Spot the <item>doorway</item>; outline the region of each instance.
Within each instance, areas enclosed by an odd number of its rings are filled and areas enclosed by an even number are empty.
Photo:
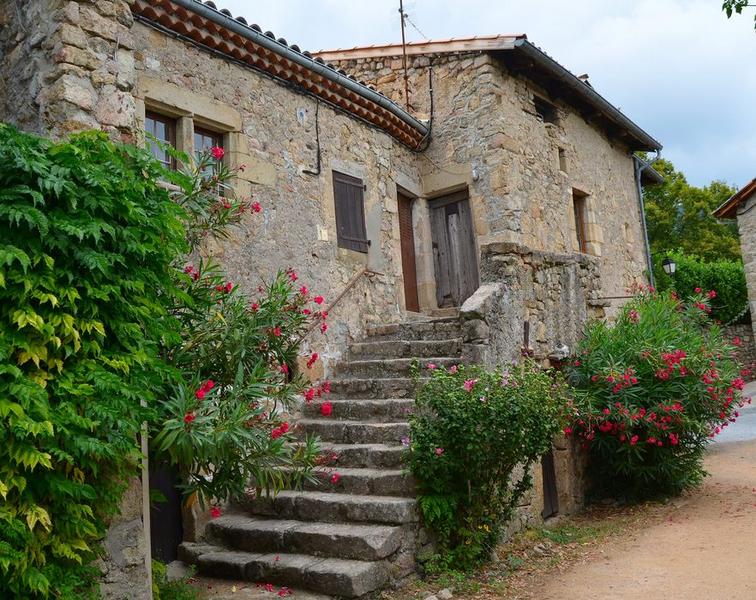
[[[477,255],[470,204],[467,189],[435,199],[429,202],[437,302],[439,308],[458,307],[475,292],[479,285],[479,279]]]
[[[398,196],[398,212],[400,235],[400,243],[405,301],[405,310],[413,312],[420,312],[417,283],[417,276],[414,233],[412,218],[413,199],[399,191]]]

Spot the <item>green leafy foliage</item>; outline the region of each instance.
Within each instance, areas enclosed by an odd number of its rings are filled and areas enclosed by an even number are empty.
[[[738,409],[745,401],[741,393],[747,371],[740,372],[732,354],[735,348],[723,339],[720,329],[708,319],[709,299],[705,293],[695,294],[682,302],[672,292],[656,293],[641,292],[625,306],[613,325],[598,320],[589,325],[568,378],[575,388],[574,418],[564,433],[577,435],[589,452],[593,493],[636,500],[676,494],[699,483],[705,475],[702,464],[704,450],[711,439],[738,416]]]
[[[152,596],[153,600],[201,600],[203,595],[191,575],[194,571],[190,571],[190,575],[175,579],[169,579],[167,575],[167,568],[165,564],[159,561],[152,560]]]
[[[696,288],[707,290],[715,290],[716,296],[710,300],[712,318],[723,323],[738,322],[748,322],[748,300],[745,275],[742,260],[717,260],[708,262],[694,256],[690,256],[680,252],[672,252],[655,257],[656,284],[659,290],[674,290],[683,295],[693,294]],[[664,273],[661,262],[666,255],[676,262],[677,268],[673,279]]]
[[[117,510],[123,490],[140,465],[136,439],[142,424],[173,372],[160,357],[161,346],[180,340],[179,322],[168,314],[164,297],[173,294],[173,260],[189,249],[184,240],[183,212],[155,182],[159,174],[152,159],[134,147],[113,145],[103,133],[84,133],[61,143],[53,143],[0,124],[0,411],[3,442],[0,455],[0,597],[46,597],[81,598],[92,581],[90,562],[109,519]]]
[[[720,260],[739,260],[740,252],[736,223],[732,221],[719,221],[713,216],[712,212],[734,193],[735,189],[718,180],[702,188],[689,184],[683,174],[676,170],[670,161],[662,159],[654,162],[653,166],[664,178],[664,183],[646,187],[643,192],[647,218],[649,239],[653,253],[661,255],[674,250],[679,250],[691,256],[697,256],[707,261]]]
[[[730,18],[735,14],[742,14],[744,8],[756,6],[748,0],[725,0],[722,5],[722,9],[726,14],[728,19]],[[754,29],[756,29],[756,13],[754,16]]]
[[[409,443],[409,465],[418,482],[420,506],[425,523],[437,534],[440,551],[429,566],[433,569],[468,570],[486,560],[498,540],[501,529],[512,516],[522,496],[531,486],[531,468],[535,461],[550,449],[553,436],[559,430],[566,403],[566,387],[560,375],[540,370],[531,362],[504,370],[488,371],[479,367],[429,368],[430,380],[417,392],[415,413],[411,417],[411,439]]]

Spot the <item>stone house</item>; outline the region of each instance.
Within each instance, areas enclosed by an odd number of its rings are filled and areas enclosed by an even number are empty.
[[[737,219],[741,250],[744,266],[752,326],[753,330],[748,338],[743,338],[750,341],[756,333],[756,318],[752,318],[756,313],[756,217],[752,211],[756,200],[756,177],[740,189],[724,203],[713,212],[716,217],[722,219]],[[753,344],[746,344],[749,348]]]
[[[144,130],[184,151],[220,144],[230,167],[247,165],[236,181],[237,193],[260,201],[263,216],[248,216],[231,239],[208,248],[236,281],[250,291],[279,268],[293,267],[307,284],[331,300],[329,333],[306,342],[323,357],[307,374],[333,378],[335,420],[325,422],[306,412],[299,423],[339,449],[343,478],[335,489],[285,493],[273,503],[255,502],[253,518],[237,516],[210,524],[207,537],[215,545],[199,544],[201,519],[186,529],[182,556],[215,573],[244,578],[262,578],[354,597],[401,579],[414,570],[414,557],[425,541],[418,527],[411,485],[399,467],[405,412],[412,403],[408,367],[413,358],[432,358],[441,365],[465,360],[497,365],[528,353],[545,363],[561,361],[575,345],[586,318],[614,314],[630,284],[645,281],[650,265],[640,189],[650,178],[634,151],[660,151],[661,145],[597,92],[586,79],[576,77],[519,34],[411,43],[406,46],[407,73],[400,44],[309,53],[210,3],[196,0],[28,0],[0,0],[0,118],[28,130],[59,136],[87,128],[103,129],[121,140],[144,142]],[[149,521],[147,490],[133,490],[121,521],[111,531],[105,591],[108,597],[147,598],[149,561],[139,523]],[[579,505],[573,455],[558,443],[542,488],[536,489],[523,521]]]

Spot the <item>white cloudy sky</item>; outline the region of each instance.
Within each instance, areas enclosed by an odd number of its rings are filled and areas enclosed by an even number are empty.
[[[717,178],[739,187],[756,177],[756,34],[751,13],[728,20],[720,9],[720,0],[405,0],[405,8],[411,20],[431,39],[500,33],[526,33],[529,39],[576,74],[588,73],[595,88],[665,146],[662,155],[672,160],[691,182],[701,186]],[[215,0],[216,4],[308,50],[400,41],[398,0],[277,0],[253,3],[246,0]],[[408,31],[410,40],[423,39],[412,27]]]

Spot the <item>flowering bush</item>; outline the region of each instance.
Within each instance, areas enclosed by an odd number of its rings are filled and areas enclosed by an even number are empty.
[[[596,493],[635,498],[643,498],[677,493],[700,482],[703,476],[702,457],[709,440],[736,419],[744,400],[741,392],[747,371],[740,372],[732,356],[734,348],[724,340],[718,327],[709,321],[710,301],[717,293],[698,289],[692,297],[682,302],[671,292],[642,291],[626,305],[613,326],[598,321],[589,325],[569,374],[569,380],[575,388],[574,418],[564,433],[577,436],[590,452],[590,472]]]
[[[320,309],[324,298],[312,295],[293,270],[279,272],[272,282],[259,286],[256,298],[245,296],[211,260],[199,260],[175,270],[183,294],[177,297],[171,312],[181,321],[181,340],[166,350],[171,364],[182,374],[179,382],[172,387],[159,407],[152,446],[159,460],[165,458],[180,470],[185,495],[195,494],[202,505],[213,502],[212,517],[221,515],[217,503],[241,496],[250,484],[270,493],[298,483],[304,478],[311,478],[320,453],[316,440],[308,438],[304,443],[296,443],[294,433],[285,417],[295,397],[302,393],[309,400],[328,391],[328,383],[312,388],[295,369],[302,338],[316,324],[325,332],[327,314]],[[261,203],[235,200],[229,181],[235,173],[216,161],[223,157],[222,148],[212,148],[195,158],[170,150],[185,168],[178,172],[166,171],[164,176],[178,187],[173,198],[187,213],[186,231],[191,253],[200,254],[202,242],[209,237],[222,237],[248,213],[261,213]],[[313,353],[307,363],[310,368],[319,357]]]
[[[440,553],[434,557],[431,568],[469,569],[486,559],[497,542],[501,528],[511,517],[521,497],[531,486],[531,467],[537,459],[551,448],[551,440],[561,426],[566,400],[566,386],[560,376],[545,372],[529,362],[506,370],[488,371],[479,367],[454,366],[448,369],[426,365],[431,380],[419,389],[416,399],[416,411],[410,418],[411,438],[405,441],[409,447],[409,465],[418,482],[421,509],[425,523],[437,533]]]

